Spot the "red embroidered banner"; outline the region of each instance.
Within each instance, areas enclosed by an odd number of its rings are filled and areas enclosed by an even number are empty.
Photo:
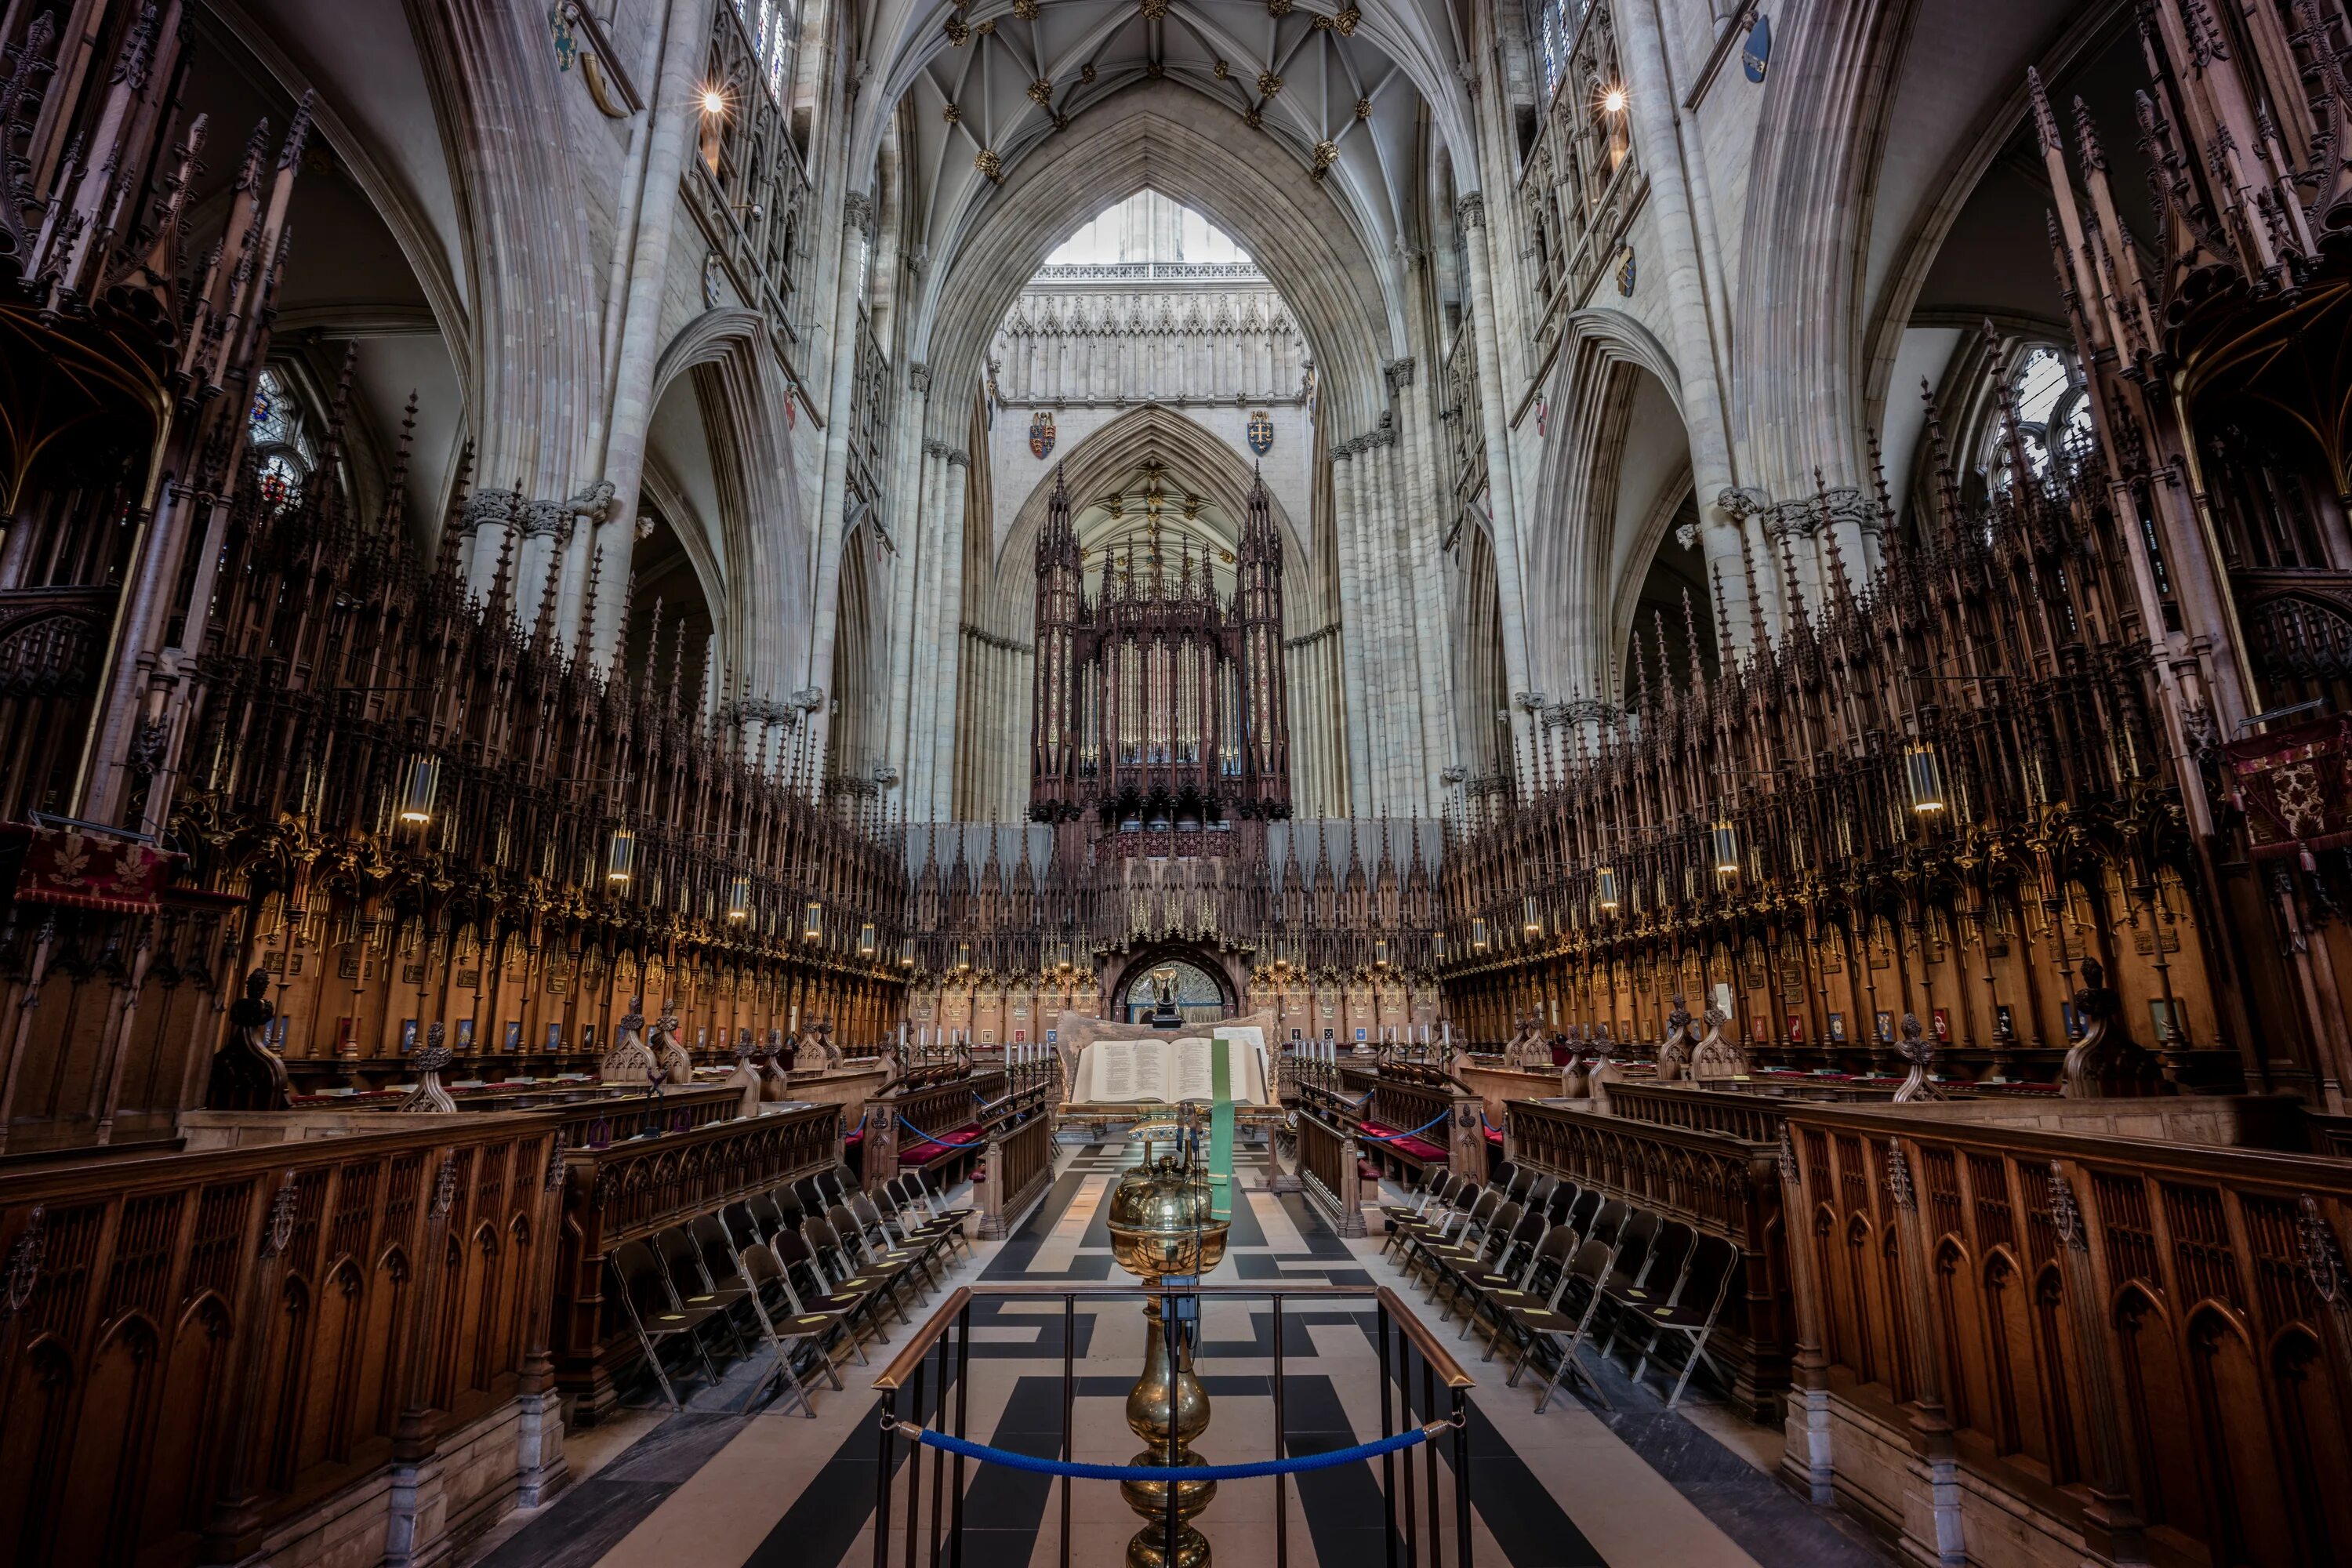
[[[2260,859],[2352,844],[2352,721],[2332,717],[2232,743],[2225,747],[2233,771],[2239,800],[2246,818],[2252,856]]]
[[[14,896],[19,902],[42,903],[131,913],[152,910],[179,856],[152,845],[125,840],[73,827],[0,823],[0,837],[22,847]]]

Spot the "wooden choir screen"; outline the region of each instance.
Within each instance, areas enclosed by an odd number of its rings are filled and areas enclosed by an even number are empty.
[[[1868,1473],[1867,1443],[1852,1442],[1843,1422],[1906,1435],[1921,1459],[1967,1471],[1972,1481],[1948,1495],[2004,1494],[2084,1532],[2093,1550],[2110,1560],[2316,1565],[2352,1561],[2351,1338],[2341,1244],[2352,1199],[2352,1163],[2232,1149],[1951,1125],[1893,1112],[1792,1105],[1783,1157],[1790,1214],[1799,1218],[1800,1384],[1843,1413],[1813,1463],[1816,1496],[1830,1481],[1875,1512],[1901,1510],[1900,1489]],[[1792,1441],[1791,1468],[1809,1462]]]
[[[560,1259],[553,1286],[555,1371],[563,1393],[578,1398],[581,1410],[592,1420],[613,1402],[616,1375],[642,1354],[634,1334],[611,1308],[607,1258],[617,1247],[831,1168],[840,1160],[843,1108],[824,1103],[799,1110],[717,1122],[611,1145],[571,1147],[564,1150]]]
[[[1515,1163],[1580,1183],[1706,1234],[1729,1239],[1739,1250],[1741,1267],[1721,1325],[1707,1347],[1730,1375],[1734,1398],[1755,1414],[1771,1410],[1787,1384],[1794,1328],[1784,1307],[1789,1266],[1782,1229],[1780,1184],[1774,1167],[1775,1148],[1712,1132],[1634,1121],[1526,1101],[1507,1106],[1507,1152]]]
[[[383,1134],[26,1171],[0,1177],[0,1239],[9,1260],[0,1289],[0,1560],[19,1563],[174,1564],[239,1559],[257,1549],[266,1531],[386,1465],[430,1457],[437,1438],[545,1382],[547,1236],[555,1213],[552,1124],[544,1116],[403,1119]]]
[[[982,1211],[978,1231],[982,1239],[1001,1239],[1052,1182],[1055,1131],[1053,1085],[1039,1081],[975,1109],[986,1133],[986,1152],[979,1179]]]

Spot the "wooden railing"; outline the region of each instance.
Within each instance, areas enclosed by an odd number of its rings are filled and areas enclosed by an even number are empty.
[[[8,1258],[0,1308],[0,1561],[26,1564],[178,1564],[246,1560],[270,1532],[344,1491],[357,1500],[331,1510],[347,1537],[372,1513],[429,1551],[445,1521],[536,1489],[537,1479],[475,1462],[415,1469],[488,1416],[546,1388],[550,1251],[558,1215],[551,1122],[541,1114],[390,1120],[382,1133],[208,1152],[46,1166],[0,1176],[0,1244]],[[415,1485],[385,1487],[379,1478],[397,1467]]]
[[[904,1084],[870,1101],[860,1153],[860,1181],[869,1192],[898,1175],[900,1152],[918,1142],[918,1132],[943,1138],[974,1123],[979,1107],[1004,1096],[1009,1082],[1003,1068],[975,1068],[967,1075],[944,1077],[910,1087]]]
[[[1802,1342],[1786,1466],[1822,1500],[1833,1493],[1905,1533],[1911,1554],[2003,1541],[2022,1559],[2050,1552],[2111,1563],[2314,1564],[2352,1562],[2352,1291],[2341,1245],[2352,1215],[2352,1162],[2182,1143],[2081,1136],[1941,1120],[1927,1110],[1790,1106],[1790,1212],[1804,1218],[1796,1291]],[[2044,1539],[2016,1545],[2019,1521]]]
[[[1788,1381],[1794,1325],[1785,1310],[1788,1271],[1774,1144],[1523,1101],[1507,1106],[1507,1146],[1513,1162],[1592,1186],[1661,1215],[1732,1242],[1740,1250],[1740,1273],[1723,1322],[1708,1348],[1728,1373],[1733,1398],[1760,1417],[1774,1409]]]
[[[1002,1239],[1046,1190],[1052,1180],[1055,1130],[1051,1081],[1039,1081],[980,1108],[979,1118],[986,1130],[986,1151],[980,1189],[980,1237],[983,1239]]]
[[[557,1382],[584,1420],[593,1422],[614,1400],[615,1376],[639,1357],[637,1342],[606,1308],[612,1282],[605,1260],[618,1246],[830,1168],[839,1161],[843,1131],[841,1107],[818,1104],[803,1110],[725,1121],[601,1147],[574,1146],[564,1150],[561,1258],[554,1288],[554,1353]]]
[[[1361,1176],[1361,1159],[1353,1120],[1338,1096],[1308,1088],[1296,1112],[1298,1172],[1307,1194],[1334,1217],[1335,1226],[1343,1237],[1360,1237],[1368,1233],[1363,1210],[1365,1183]]]
[[[1760,1095],[1619,1080],[1608,1087],[1610,1111],[1618,1118],[1697,1131],[1718,1133],[1748,1142],[1769,1145],[1778,1143],[1790,1100]]]

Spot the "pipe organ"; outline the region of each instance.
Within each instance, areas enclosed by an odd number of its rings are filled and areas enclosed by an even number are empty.
[[[1036,554],[1036,647],[1031,801],[1033,819],[1073,824],[1085,820],[1135,832],[1167,823],[1211,829],[1287,816],[1290,805],[1286,713],[1281,669],[1282,549],[1263,481],[1255,484],[1235,555],[1235,582],[1230,602],[1220,594],[1210,556],[1182,543],[1172,569],[1156,542],[1139,558],[1133,546],[1104,549],[1097,587],[1087,595],[1084,557],[1066,490],[1058,479]]]

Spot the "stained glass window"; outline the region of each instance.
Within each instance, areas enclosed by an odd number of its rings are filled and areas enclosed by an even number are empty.
[[[790,88],[790,67],[796,42],[793,7],[782,0],[731,0],[758,66],[758,72],[771,98],[782,105]]]
[[[1581,22],[1591,5],[1591,0],[1540,0],[1533,42],[1543,73],[1545,97],[1549,100],[1556,91],[1569,64],[1572,46]]]
[[[257,458],[261,493],[269,505],[282,508],[296,503],[316,460],[299,403],[275,370],[265,366],[257,377],[249,420],[248,444]]]

